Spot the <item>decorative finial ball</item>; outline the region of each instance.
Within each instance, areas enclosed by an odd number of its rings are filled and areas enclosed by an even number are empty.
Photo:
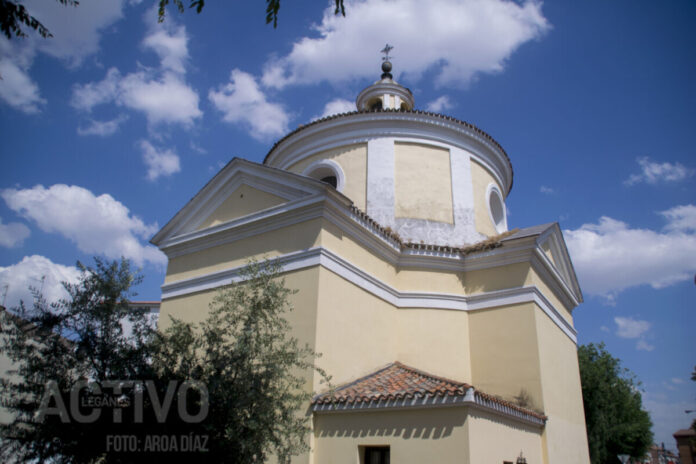
[[[392,65],[390,61],[385,60],[382,64],[382,71],[386,73],[389,73],[392,69]]]

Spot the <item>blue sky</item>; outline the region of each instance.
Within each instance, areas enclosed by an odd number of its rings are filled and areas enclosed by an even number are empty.
[[[275,140],[296,126],[327,113],[349,110],[358,92],[379,77],[380,50],[386,42],[393,44],[394,77],[414,92],[417,108],[435,110],[472,123],[491,134],[507,150],[515,170],[514,186],[507,200],[510,227],[522,227],[560,221],[586,298],[574,315],[580,343],[601,342],[643,381],[644,403],[654,417],[656,440],[674,449],[673,432],[691,423],[684,409],[696,409],[696,384],[688,379],[695,365],[696,171],[693,130],[696,125],[696,3],[688,1],[655,2],[620,0],[533,2],[431,0],[346,0],[347,18],[334,17],[329,4],[307,0],[282,3],[278,29],[264,25],[264,2],[209,2],[201,14],[169,10],[165,24],[157,25],[154,6],[146,1],[83,0],[73,9],[38,0],[24,2],[54,34],[54,39],[0,40],[0,157],[0,295],[9,307],[26,294],[27,285],[42,286],[48,297],[60,297],[59,281],[76,278],[75,261],[90,262],[92,255],[129,257],[141,268],[146,280],[138,289],[138,299],[157,299],[167,259],[147,242],[233,155],[260,162]]]

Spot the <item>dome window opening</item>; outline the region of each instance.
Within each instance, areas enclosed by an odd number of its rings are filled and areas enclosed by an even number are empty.
[[[340,192],[342,192],[345,184],[345,176],[340,165],[334,161],[329,159],[322,159],[311,164],[303,171],[303,175],[313,178],[330,185]]]
[[[488,187],[487,192],[489,216],[494,226],[497,233],[502,233],[507,231],[507,226],[505,206],[502,196],[497,186],[490,184]]]
[[[337,188],[337,177],[335,176],[326,176],[320,179],[320,180],[330,185],[335,188]]]
[[[381,98],[375,98],[369,102],[368,106],[371,111],[375,111],[382,110],[383,108],[383,102]]]

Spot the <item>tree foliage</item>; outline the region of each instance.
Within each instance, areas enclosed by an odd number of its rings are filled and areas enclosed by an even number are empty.
[[[251,263],[243,277],[246,282],[224,289],[214,299],[207,318],[199,326],[174,319],[167,331],[157,332],[142,312],[134,312],[129,306],[130,287],[139,281],[127,261],[108,263],[98,260],[92,269],[80,265],[83,272],[77,284],[67,285],[68,299],[49,304],[37,293],[30,309],[20,305],[19,316],[3,314],[0,354],[10,357],[16,369],[0,382],[0,400],[16,416],[12,424],[1,426],[0,461],[8,462],[10,458],[22,461],[88,463],[150,462],[155,458],[174,462],[205,458],[206,462],[261,463],[271,454],[279,456],[279,462],[289,462],[289,457],[307,450],[308,414],[298,410],[310,400],[309,388],[315,353],[289,335],[290,328],[283,315],[292,309],[287,301],[290,294],[273,265]],[[168,447],[169,453],[149,453],[162,450],[144,447],[150,437],[204,437],[204,446],[184,452]],[[109,439],[123,436],[138,437],[137,449],[109,450]],[[194,380],[206,388],[178,390],[172,388]],[[111,402],[94,406],[94,391]],[[185,419],[180,408],[191,416],[201,412],[199,420]],[[97,414],[93,420],[78,419]],[[67,406],[61,415],[60,402]],[[201,308],[189,308],[193,314]]]
[[[242,275],[243,284],[231,286],[219,292],[211,304],[208,318],[198,326],[176,320],[160,340],[156,354],[160,376],[167,378],[197,378],[208,386],[210,398],[210,419],[202,423],[200,429],[210,436],[211,452],[214,462],[253,463],[264,462],[270,454],[276,455],[281,463],[289,462],[290,457],[309,450],[305,440],[310,416],[299,409],[311,400],[311,379],[308,375],[314,368],[328,381],[327,376],[313,365],[315,354],[308,346],[300,346],[297,340],[289,335],[290,327],[283,315],[292,310],[288,298],[291,292],[278,277],[279,268],[273,264],[262,264],[251,262]]]
[[[5,0],[0,0],[0,30],[9,40],[14,36],[19,37],[23,37],[27,35],[22,28],[23,26],[35,30],[44,38],[52,37],[51,33],[44,25],[28,12],[24,5],[13,1]],[[75,0],[55,0],[63,5],[74,6],[78,6],[79,2]]]
[[[604,344],[591,344],[579,346],[578,352],[582,389],[590,454],[592,464],[619,464],[618,454],[628,454],[635,458],[642,458],[652,443],[651,421],[648,413],[642,409],[642,398],[639,389],[640,384],[632,373],[621,366],[620,360],[612,356],[606,350]]]
[[[280,0],[265,0],[266,4],[266,24],[273,23],[273,28],[277,27],[278,16],[280,7]],[[180,13],[184,13],[185,9],[184,0],[159,0],[159,6],[158,13],[160,22],[164,20],[166,9],[166,7],[170,2],[174,4]],[[197,13],[201,12],[205,5],[205,0],[192,0],[188,8],[195,9]],[[339,14],[345,16],[344,0],[335,0],[335,7],[334,14],[338,15]]]
[[[20,37],[26,36],[25,27],[36,31],[44,38],[53,37],[48,28],[37,19],[19,2],[7,0],[0,0],[0,31],[10,40],[13,36]],[[273,23],[273,28],[277,27],[278,18],[280,7],[280,0],[266,0],[266,24]],[[182,14],[186,8],[184,0],[159,0],[158,17],[160,22],[164,20],[166,13],[166,8],[171,2]],[[188,6],[191,9],[195,9],[197,13],[201,12],[205,5],[205,0],[191,0]],[[345,15],[344,0],[335,0],[335,14]],[[80,1],[74,0],[55,0],[64,5],[78,6]]]

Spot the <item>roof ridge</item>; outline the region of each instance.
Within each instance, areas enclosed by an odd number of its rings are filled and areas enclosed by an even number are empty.
[[[264,165],[272,152],[284,141],[295,134],[309,127],[328,121],[354,115],[375,113],[373,114],[386,113],[415,114],[433,116],[462,125],[481,135],[489,141],[503,153],[512,173],[513,171],[512,164],[508,155],[503,147],[489,134],[471,123],[440,113],[414,109],[410,110],[394,109],[376,109],[372,110],[359,110],[334,114],[322,118],[316,119],[305,124],[301,124],[294,130],[290,132],[275,142],[263,159]],[[508,191],[512,189],[512,177]]]
[[[461,382],[450,379],[445,377],[434,375],[410,366],[408,366],[396,360],[393,364],[401,368],[412,372],[418,375],[432,379],[464,387],[467,389],[473,386],[465,382]]]

